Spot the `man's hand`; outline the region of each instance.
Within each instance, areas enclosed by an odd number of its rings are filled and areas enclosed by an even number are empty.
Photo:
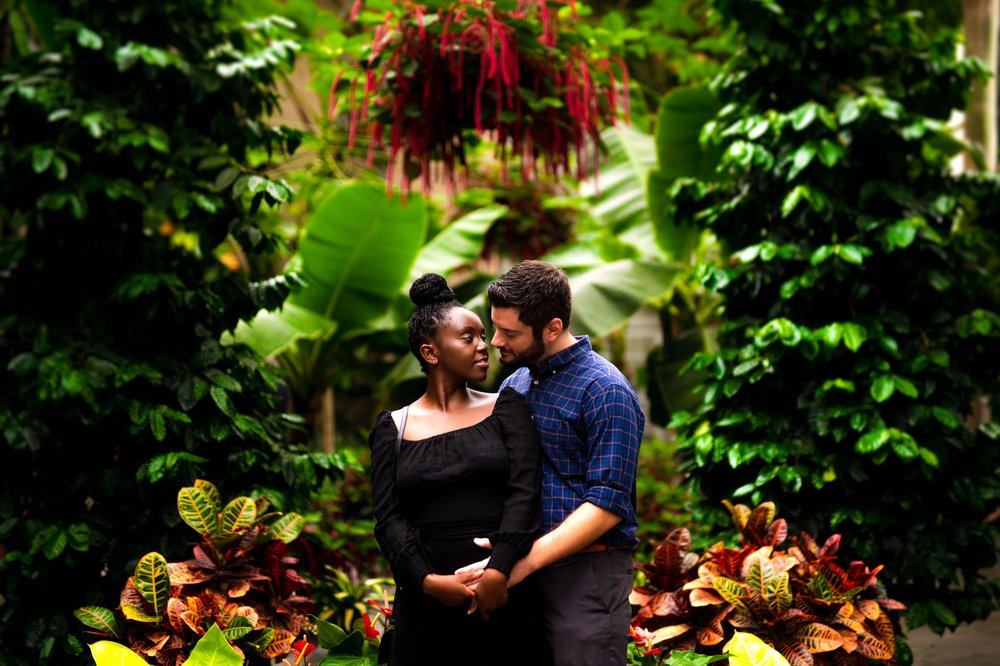
[[[507,603],[507,576],[497,569],[489,568],[482,573],[475,591],[476,602],[470,610],[470,614],[475,611],[477,605],[482,620],[488,620],[492,611],[503,606]]]
[[[473,585],[478,584],[478,580],[482,575],[490,558],[488,557],[481,560],[464,566],[454,571],[455,574],[474,574]],[[474,543],[481,548],[492,549],[492,544],[488,538],[474,538]]]
[[[423,579],[422,588],[423,592],[449,606],[459,606],[475,601],[476,596],[469,584],[473,577],[477,579],[482,576],[482,571],[447,575],[429,574]]]

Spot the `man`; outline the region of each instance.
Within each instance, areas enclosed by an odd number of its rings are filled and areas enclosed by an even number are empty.
[[[529,552],[513,569],[507,585],[514,585],[533,573],[543,594],[546,628],[556,666],[621,666],[625,664],[631,612],[628,600],[634,578],[631,551],[636,542],[635,488],[639,448],[645,421],[638,398],[627,379],[613,365],[594,351],[587,336],[574,337],[570,332],[571,294],[566,273],[551,264],[530,260],[515,266],[490,285],[488,293],[495,332],[492,343],[499,351],[501,363],[519,368],[502,383],[524,394],[540,436],[543,452],[542,533]]]

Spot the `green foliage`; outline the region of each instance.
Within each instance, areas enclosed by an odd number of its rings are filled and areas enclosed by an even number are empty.
[[[230,652],[230,642],[244,652],[271,659],[289,653],[294,639],[305,630],[313,630],[307,614],[312,608],[309,585],[288,565],[287,544],[298,536],[303,520],[296,514],[270,512],[267,498],[236,497],[223,507],[215,485],[198,478],[193,486],[180,489],[176,504],[182,519],[198,533],[202,541],[194,547],[194,557],[188,561],[169,563],[157,551],[143,555],[120,595],[122,619],[106,608],[89,606],[75,610],[74,615],[94,633],[126,642],[133,652],[155,658],[158,663],[173,663],[218,650]],[[222,637],[221,643],[214,648],[201,638],[212,639]]]
[[[892,12],[892,3],[863,0],[798,3],[767,0],[717,0],[719,11],[738,24],[745,47],[712,85],[724,105],[704,134],[723,151],[720,182],[679,179],[669,192],[678,220],[710,228],[731,256],[726,269],[706,271],[706,282],[718,286],[726,301],[719,353],[699,355],[690,368],[708,373],[700,407],[674,416],[687,469],[705,500],[704,520],[721,522],[717,503],[724,497],[773,498],[806,530],[850,530],[852,556],[886,563],[885,581],[910,608],[908,627],[927,624],[936,631],[981,618],[997,607],[1000,589],[977,573],[996,562],[996,524],[983,521],[1000,499],[1000,458],[995,424],[975,422],[972,407],[982,393],[996,395],[1000,333],[997,292],[983,269],[996,252],[996,237],[987,225],[996,219],[1000,191],[996,178],[952,174],[949,161],[962,146],[948,135],[946,123],[953,110],[965,108],[969,84],[985,74],[981,62],[955,59],[953,41],[921,34],[913,16]]]
[[[904,607],[888,597],[876,577],[883,567],[872,570],[859,560],[843,568],[838,562],[839,534],[832,536],[820,547],[806,531],[790,538],[795,545],[779,550],[789,536],[786,520],[776,517],[775,505],[769,501],[753,508],[724,501],[740,537],[738,547],[728,549],[722,540],[699,555],[691,550],[691,535],[684,527],[671,531],[642,570],[646,581],[634,590],[630,601],[640,607],[632,621],[633,632],[646,646],[714,654],[727,651],[730,641],[744,631],[772,646],[793,666],[830,666],[841,664],[867,666],[873,662],[893,663],[896,639],[890,612]]]
[[[215,623],[211,626],[199,640],[184,663],[190,666],[242,666],[244,662],[242,655],[230,645],[224,634]],[[147,662],[122,644],[109,641],[99,641],[89,646],[97,666],[144,666]]]
[[[291,282],[253,284],[258,275],[232,271],[214,257],[224,243],[248,256],[268,255],[280,239],[260,228],[256,211],[289,200],[290,188],[269,174],[269,158],[295,149],[297,133],[264,123],[276,106],[275,81],[296,50],[279,19],[255,21],[242,25],[222,21],[223,2],[180,0],[104,3],[79,1],[4,3],[0,17],[18,33],[14,50],[3,50],[0,94],[0,266],[0,424],[6,480],[0,495],[2,559],[0,563],[0,664],[64,664],[84,655],[86,648],[71,632],[70,610],[114,596],[119,581],[135,566],[134,552],[158,551],[173,557],[181,546],[154,526],[178,522],[169,511],[175,488],[202,474],[234,488],[308,489],[324,469],[336,471],[337,461],[284,447],[276,375],[245,346],[220,346],[219,336],[262,307],[274,307],[287,295]]]

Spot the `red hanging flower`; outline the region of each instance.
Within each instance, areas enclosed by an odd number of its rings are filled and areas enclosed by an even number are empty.
[[[353,147],[359,129],[369,136],[369,165],[375,149],[388,146],[391,161],[387,178],[391,192],[397,158],[401,160],[400,182],[404,193],[409,192],[413,178],[420,178],[424,192],[429,191],[434,164],[451,192],[455,190],[457,174],[467,181],[466,143],[476,135],[493,141],[505,175],[508,161],[519,160],[521,176],[527,182],[537,177],[539,171],[554,177],[574,171],[581,180],[597,169],[600,128],[628,115],[628,73],[623,61],[610,55],[595,58],[589,45],[575,32],[560,32],[560,20],[549,4],[567,0],[521,0],[514,10],[501,9],[491,0],[433,0],[424,4],[406,3],[398,15],[388,13],[374,31],[367,57],[358,62],[362,70],[345,81],[339,75],[331,90],[330,116],[334,116],[337,91],[348,93],[349,145]]]

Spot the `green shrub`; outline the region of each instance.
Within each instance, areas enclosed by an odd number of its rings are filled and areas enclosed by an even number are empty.
[[[262,122],[276,109],[275,81],[295,51],[274,20],[239,25],[223,19],[226,2],[197,0],[76,1],[5,3],[0,16],[16,38],[0,56],[0,280],[0,435],[6,477],[0,493],[0,665],[66,663],[85,659],[71,609],[112,599],[140,553],[154,550],[174,558],[182,545],[165,535],[178,519],[170,509],[177,486],[206,476],[235,491],[252,488],[306,491],[318,478],[317,465],[334,469],[334,460],[285,447],[276,374],[246,347],[219,345],[220,336],[264,307],[275,307],[287,293],[287,281],[251,282],[257,276],[226,267],[216,256],[225,249],[251,256],[274,251],[277,238],[258,226],[257,208],[289,199],[290,189],[267,175],[269,155],[294,150],[298,135]],[[288,509],[297,495],[273,492],[274,503]]]
[[[708,226],[731,257],[725,269],[706,270],[706,280],[725,294],[725,319],[718,354],[699,356],[691,368],[710,372],[699,408],[673,416],[686,471],[697,484],[706,522],[723,523],[718,503],[725,498],[773,499],[793,522],[813,533],[835,530],[846,534],[849,556],[886,564],[885,581],[908,608],[908,628],[927,624],[936,631],[984,617],[1000,602],[1000,587],[978,574],[996,561],[997,524],[983,521],[1000,500],[1000,450],[997,424],[974,422],[971,409],[981,394],[996,394],[1000,336],[997,291],[983,268],[995,252],[979,225],[992,224],[998,211],[998,182],[993,176],[954,175],[949,162],[960,147],[946,126],[951,112],[965,108],[970,83],[986,74],[981,62],[955,59],[955,43],[947,36],[931,38],[921,32],[913,15],[893,12],[893,2],[869,0],[821,0],[805,3],[765,0],[717,0],[718,10],[739,26],[745,46],[712,85],[725,105],[703,134],[723,150],[721,183],[679,180],[670,192],[678,223]]]

